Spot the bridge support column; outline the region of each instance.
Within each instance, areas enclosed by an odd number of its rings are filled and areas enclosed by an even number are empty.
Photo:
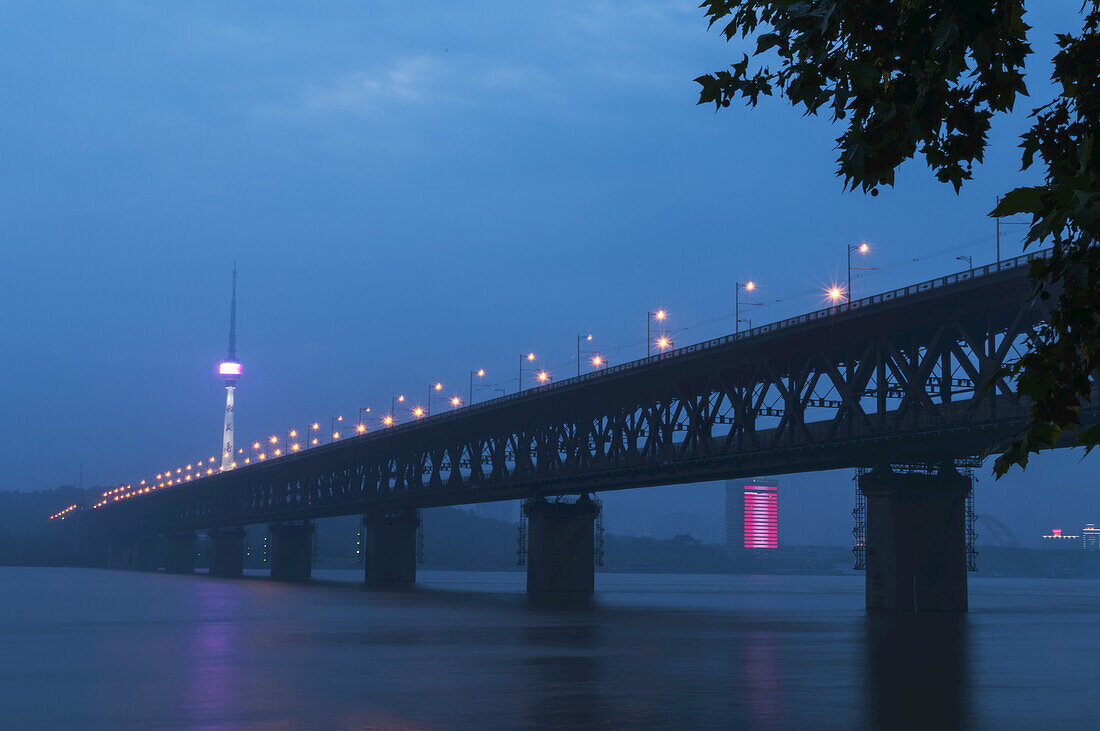
[[[312,566],[312,538],[315,526],[309,520],[274,523],[270,527],[271,537],[270,550],[271,578],[288,581],[304,581],[310,579]]]
[[[111,539],[108,544],[107,559],[107,568],[114,570],[130,570],[134,568],[135,544],[132,539],[123,537],[117,537]]]
[[[143,536],[134,541],[132,552],[132,566],[135,570],[153,572],[158,570],[160,563],[159,541],[156,536]]]
[[[166,535],[165,572],[172,574],[193,574],[195,569],[195,549],[196,537],[194,531],[182,531]]]
[[[594,523],[599,508],[585,495],[575,503],[536,501],[527,501],[524,510],[528,520],[527,571],[527,594],[532,600],[556,602],[560,600],[575,602],[585,602],[594,592]]]
[[[866,608],[870,611],[939,612],[964,612],[968,610],[965,520],[965,502],[970,486],[970,478],[960,474],[947,463],[935,475],[892,472],[889,468],[877,468],[859,478],[859,487],[867,499],[866,544]]]
[[[416,579],[416,544],[418,524],[417,510],[404,510],[390,513],[368,514],[363,516],[363,536],[365,579],[367,586],[397,586],[414,584]]]
[[[209,531],[210,545],[210,575],[228,578],[239,578],[243,576],[245,545],[245,530],[240,527],[213,529]]]

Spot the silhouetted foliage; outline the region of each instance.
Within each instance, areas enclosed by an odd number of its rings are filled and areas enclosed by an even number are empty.
[[[702,85],[699,103],[726,107],[738,97],[755,107],[761,97],[776,93],[813,115],[824,109],[847,128],[838,141],[838,171],[847,190],[859,187],[875,196],[880,185],[893,185],[896,167],[920,153],[940,181],[951,183],[957,191],[983,157],[992,116],[1012,110],[1017,95],[1026,94],[1022,67],[1029,50],[1023,0],[896,0],[708,0],[701,5],[712,26],[722,21],[725,38],[756,40],[752,57],[762,62],[750,69],[749,54],[727,69],[695,79]],[[990,215],[999,217],[1028,213],[1033,219],[1025,244],[1050,244],[1052,255],[1031,265],[1035,296],[1051,309],[1049,320],[1032,334],[1029,352],[1004,375],[1018,378],[1020,392],[1031,401],[1030,425],[1000,446],[995,468],[999,477],[1013,465],[1026,466],[1030,454],[1061,441],[1084,445],[1088,451],[1100,443],[1100,426],[1080,430],[1079,408],[1088,401],[1096,383],[1100,337],[1100,179],[1100,79],[1100,0],[1086,0],[1082,6],[1083,26],[1080,35],[1058,34],[1053,76],[1061,94],[1032,112],[1033,126],[1023,137],[1023,169],[1030,169],[1038,158],[1045,170],[1042,184],[1009,191]]]

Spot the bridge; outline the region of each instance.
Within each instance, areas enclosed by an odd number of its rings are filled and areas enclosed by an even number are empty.
[[[163,552],[166,571],[193,572],[196,530],[210,532],[213,574],[239,577],[243,567],[244,525],[270,524],[272,577],[308,579],[312,520],[330,516],[363,515],[367,584],[405,584],[415,581],[415,536],[418,509],[522,498],[528,523],[528,591],[534,596],[591,594],[593,525],[598,506],[588,496],[602,491],[840,468],[863,468],[858,485],[866,500],[867,607],[890,610],[966,610],[964,512],[971,479],[955,470],[956,461],[979,454],[1026,424],[1027,407],[1001,369],[1022,355],[1044,313],[1032,299],[1027,270],[1034,253],[834,306],[613,367],[171,486],[146,484],[78,515],[92,564],[152,569]],[[1083,417],[1095,420],[1094,406]]]

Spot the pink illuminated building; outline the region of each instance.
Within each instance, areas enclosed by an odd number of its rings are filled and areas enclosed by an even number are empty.
[[[778,485],[774,480],[758,479],[726,481],[726,551],[751,550],[769,550],[778,548]]]

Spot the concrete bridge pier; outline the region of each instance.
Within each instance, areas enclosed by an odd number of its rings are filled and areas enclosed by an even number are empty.
[[[227,578],[239,578],[243,576],[245,548],[245,530],[240,527],[212,529],[209,532],[210,544],[210,575]]]
[[[165,572],[172,574],[193,574],[195,569],[195,550],[196,536],[194,531],[182,531],[170,533],[166,536],[165,549]]]
[[[528,501],[524,508],[528,523],[527,548],[527,592],[530,599],[542,603],[583,603],[590,598],[594,590],[594,524],[599,508],[588,496],[583,496],[576,502],[572,503],[537,500]]]
[[[367,586],[398,586],[414,584],[416,579],[416,544],[419,519],[416,510],[404,510],[395,512],[364,514],[363,519],[363,535],[365,582]]]
[[[114,570],[131,570],[134,566],[135,546],[134,541],[129,538],[119,538],[117,537],[110,540],[107,545],[107,568]]]
[[[153,572],[157,571],[160,565],[160,543],[157,536],[144,536],[134,539],[132,551],[132,561],[131,568],[140,571]]]
[[[311,577],[312,561],[312,538],[315,527],[311,521],[287,521],[271,524],[270,528],[271,538],[269,555],[271,568],[270,573],[272,579],[288,581],[305,581]]]
[[[867,499],[866,534],[866,608],[870,611],[934,612],[965,612],[968,608],[966,552],[965,503],[971,484],[970,478],[960,474],[949,461],[941,466],[936,474],[896,473],[885,467],[878,467],[859,478],[859,488]]]

